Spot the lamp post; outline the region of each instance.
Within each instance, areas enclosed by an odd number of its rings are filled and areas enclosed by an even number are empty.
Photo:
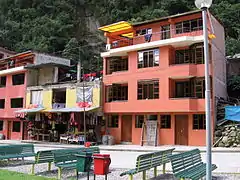
[[[195,4],[197,8],[202,10],[203,27],[204,45],[204,49],[205,69],[205,101],[206,121],[206,145],[207,149],[206,156],[207,161],[206,174],[206,179],[208,180],[212,180],[212,148],[211,150],[212,144],[212,137],[211,120],[210,101],[210,87],[209,68],[209,52],[208,37],[207,18],[207,11],[210,6],[211,6],[212,2],[212,0],[195,0]]]

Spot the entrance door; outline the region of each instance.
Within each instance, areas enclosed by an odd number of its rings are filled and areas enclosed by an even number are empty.
[[[12,125],[12,121],[7,121],[8,125],[7,134],[7,139],[10,140],[11,139]]]
[[[29,139],[28,138],[28,134],[27,130],[28,124],[27,122],[23,122],[23,129],[22,134],[23,132],[22,137],[22,139],[25,140]]]
[[[130,115],[123,115],[122,118],[122,122],[121,135],[122,139],[120,139],[124,142],[132,142],[132,116]]]
[[[188,115],[176,115],[175,118],[175,144],[178,145],[188,145]]]

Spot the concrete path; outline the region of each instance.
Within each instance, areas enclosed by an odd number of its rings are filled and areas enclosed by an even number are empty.
[[[190,150],[198,147],[201,151],[202,158],[205,163],[206,155],[205,147],[180,146],[162,146],[156,147],[144,146],[144,147],[133,145],[115,145],[113,146],[99,146],[102,153],[110,154],[112,160],[111,167],[116,168],[131,168],[135,167],[135,161],[137,156],[146,152],[161,150],[172,148],[176,148],[175,153]],[[222,173],[240,173],[240,148],[213,148],[212,157],[212,162],[219,167],[213,172]],[[73,147],[79,147],[79,145],[74,145],[46,143],[39,143],[35,145],[35,151],[55,149]],[[20,141],[10,141],[4,140],[6,141],[0,141],[0,143],[20,143]],[[167,166],[167,170],[171,171],[171,166],[169,163]]]

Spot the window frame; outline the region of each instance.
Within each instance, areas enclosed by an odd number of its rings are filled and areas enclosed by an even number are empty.
[[[145,115],[135,115],[135,128],[142,128],[142,127],[144,123]]]
[[[107,124],[108,128],[118,128],[119,126],[119,115],[115,114],[111,114],[113,115],[107,115]],[[114,120],[113,118],[114,116]]]
[[[25,83],[25,73],[19,73],[21,74],[16,74],[12,75],[12,84],[13,86],[24,85]],[[15,81],[17,80],[13,78],[16,78],[18,76],[22,76],[20,77],[24,79],[23,80],[23,82],[19,83],[15,83],[19,81]],[[21,80],[22,80],[22,79],[21,79]]]
[[[20,98],[11,98],[10,101],[11,104],[10,105],[11,108],[23,108],[24,104],[24,98],[22,97]],[[22,106],[17,107],[13,107],[12,104],[13,102],[12,101],[17,99],[22,99],[22,103],[21,101]]]
[[[175,34],[179,34],[191,32],[198,31],[203,29],[202,18],[200,17],[201,18],[197,18],[183,21],[175,23]],[[196,28],[194,25],[193,27],[193,25],[195,21],[197,24]],[[187,27],[187,23],[188,25],[190,27]],[[185,28],[184,26],[185,24]]]
[[[5,109],[5,99],[0,99],[0,102],[3,101],[3,107],[1,108],[1,106],[0,106],[0,109]],[[1,103],[0,104],[1,104]]]
[[[159,79],[154,79],[152,80],[139,80],[137,83],[137,100],[155,99],[159,99],[159,93],[160,91],[159,84],[160,86]],[[152,89],[152,90],[150,89],[151,87]]]
[[[128,57],[116,58],[118,57],[112,57],[114,58],[110,58],[106,59],[107,63],[107,65],[106,74],[109,75],[115,72],[129,71],[128,70]]]
[[[7,81],[7,77],[5,76],[0,76],[0,88],[2,88],[6,87]],[[4,82],[3,84],[1,83]]]
[[[206,118],[205,114],[193,114],[193,130],[206,130]]]
[[[167,114],[165,115],[160,115],[160,120],[161,124],[160,122],[160,128],[163,129],[171,129],[171,115]]]
[[[21,132],[21,122],[17,121],[13,121],[12,126],[12,132],[17,132],[17,133]],[[18,124],[20,125],[16,127],[20,129],[15,130],[16,126],[13,125],[17,123]]]
[[[106,90],[106,93],[105,102],[109,102],[124,101],[128,101],[128,84],[124,85],[118,84],[112,84],[114,85],[105,86]]]
[[[4,127],[4,120],[0,120],[0,131],[3,131]]]
[[[138,51],[138,59],[137,68],[140,69],[145,68],[149,68],[156,67],[160,65],[160,61],[159,57],[160,59],[159,53],[160,55],[160,50],[155,48],[155,49],[144,50],[142,51]],[[152,55],[152,59],[151,57]]]

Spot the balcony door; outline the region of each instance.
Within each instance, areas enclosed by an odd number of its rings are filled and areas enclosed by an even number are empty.
[[[188,115],[176,115],[175,118],[175,144],[178,145],[188,145]]]
[[[122,117],[122,121],[121,136],[122,137],[121,140],[123,142],[132,142],[132,116],[130,115],[123,115]]]

